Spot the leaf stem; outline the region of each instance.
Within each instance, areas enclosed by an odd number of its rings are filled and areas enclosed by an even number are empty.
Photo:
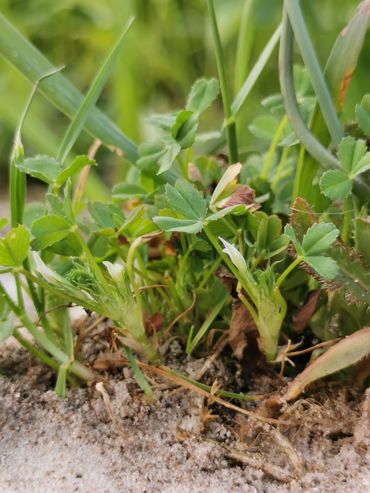
[[[300,263],[303,259],[301,256],[297,256],[297,257],[283,272],[279,277],[276,282],[276,288],[279,288],[286,278]]]
[[[350,230],[352,214],[351,215],[352,207],[352,201],[351,196],[349,196],[343,200],[343,220],[341,232],[341,240],[346,244],[348,244],[350,235]]]

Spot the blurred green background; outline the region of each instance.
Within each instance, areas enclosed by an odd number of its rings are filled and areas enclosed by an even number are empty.
[[[193,81],[202,76],[216,76],[216,70],[205,0],[61,0],[57,2],[50,0],[0,0],[0,11],[57,66],[66,65],[64,72],[82,91],[86,90],[95,73],[129,16],[135,15],[136,21],[128,37],[121,58],[99,102],[99,106],[133,139],[138,142],[150,138],[152,130],[144,119],[152,113],[171,110],[182,106]],[[359,2],[355,0],[301,0],[322,66],[337,35],[354,13]],[[1,181],[4,186],[5,169],[16,123],[30,89],[30,84],[6,62],[0,58],[0,151]],[[68,120],[40,96],[36,97],[25,126],[23,138],[28,155],[39,153],[55,154]],[[258,149],[261,144],[248,132],[248,125],[257,113],[265,111],[260,105],[261,99],[278,91],[277,50],[243,109],[239,129],[239,145],[251,150]],[[250,30],[250,55],[241,69],[245,73],[251,67],[279,22],[281,16],[282,0],[254,0],[253,24]],[[242,10],[246,0],[217,0],[216,8],[226,56],[230,84],[235,92],[240,83],[235,78],[236,50]],[[370,70],[365,54],[369,52],[370,39],[367,39],[356,75],[350,90],[345,110],[345,118],[351,119],[355,102],[359,102],[363,93],[367,90]],[[106,179],[111,182],[119,178],[123,167],[118,156],[103,151],[99,160]],[[220,103],[206,113],[202,121],[203,129],[218,128],[222,122],[222,108]],[[79,141],[77,150],[84,153],[91,140],[86,134]]]

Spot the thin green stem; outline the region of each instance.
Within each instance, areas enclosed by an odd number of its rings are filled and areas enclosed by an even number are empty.
[[[236,126],[231,107],[231,100],[229,88],[226,75],[224,56],[221,42],[213,0],[207,0],[209,15],[210,13],[211,26],[215,50],[216,61],[217,65],[225,117],[225,121],[224,125],[226,130],[229,155],[229,159],[232,164],[238,162],[238,152],[237,141]]]
[[[271,185],[272,190],[275,191],[278,184],[283,175],[288,159],[288,156],[291,148],[289,147],[284,147],[282,153],[280,161],[276,171],[276,173]]]
[[[352,215],[352,209],[353,207],[352,200],[351,196],[348,196],[348,197],[344,199],[343,206],[343,220],[341,232],[341,240],[346,244],[348,244],[350,236],[350,231]]]
[[[285,129],[289,121],[287,116],[285,115],[281,120],[275,133],[274,137],[272,141],[265,161],[261,173],[261,177],[267,179],[274,157],[277,147],[284,134]]]
[[[256,0],[245,0],[242,12],[237,45],[235,66],[234,85],[235,93],[240,89],[248,72],[254,37],[255,28],[254,27],[253,16]]]
[[[297,257],[283,272],[279,277],[276,282],[276,288],[279,288],[284,281],[287,277],[300,263],[303,260],[301,256],[297,256]]]

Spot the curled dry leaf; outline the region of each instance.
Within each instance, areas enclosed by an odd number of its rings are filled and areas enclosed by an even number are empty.
[[[232,313],[228,341],[234,355],[237,359],[241,360],[248,343],[247,336],[247,332],[251,330],[256,330],[256,326],[247,308],[238,300],[234,300],[232,306]]]
[[[247,185],[239,185],[228,199],[223,203],[221,208],[229,207],[241,204],[249,205],[253,206],[255,210],[260,208],[260,204],[257,203],[255,199],[255,191]]]

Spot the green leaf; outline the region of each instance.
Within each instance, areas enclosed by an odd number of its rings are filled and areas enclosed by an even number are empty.
[[[170,169],[181,150],[181,145],[173,139],[169,138],[165,138],[161,140],[162,146],[162,151],[160,155],[158,161],[159,167],[158,174],[164,173]]]
[[[138,160],[137,164],[140,169],[148,174],[154,175],[163,173],[171,168],[174,161],[180,152],[181,148],[180,144],[171,137],[166,137],[153,142],[142,144],[139,148],[140,159]]]
[[[149,193],[143,188],[137,185],[123,182],[115,185],[112,190],[112,195],[113,199],[118,200],[126,200],[134,198],[139,199],[144,199]]]
[[[95,160],[90,159],[85,155],[80,155],[75,158],[71,163],[71,164],[62,169],[62,170],[58,175],[55,181],[55,183],[61,186],[67,181],[67,179],[78,173],[86,166],[96,166],[97,164]]]
[[[285,396],[285,400],[290,400],[295,398],[304,391],[305,387],[311,383],[326,376],[356,363],[366,356],[370,351],[370,327],[367,327],[345,338],[331,348],[318,358],[301,373],[295,379],[289,386]]]
[[[354,164],[352,170],[351,177],[354,178],[358,175],[370,169],[370,152],[367,152],[360,160],[355,163]]]
[[[63,163],[84,127],[90,112],[94,107],[102,91],[117,60],[128,31],[134,20],[134,18],[130,18],[126,26],[115,45],[97,73],[86,95],[83,99],[66,132],[62,141],[57,157],[60,162]]]
[[[54,183],[58,175],[62,169],[61,165],[55,158],[45,155],[38,155],[34,157],[25,159],[23,162],[17,162],[16,165],[19,170],[50,185]]]
[[[171,134],[174,139],[178,142],[182,149],[188,148],[193,145],[198,127],[199,122],[198,115],[191,111],[187,110],[182,110],[177,114],[175,122],[171,129]]]
[[[320,182],[320,186],[322,193],[328,197],[333,200],[343,199],[347,197],[351,193],[352,187],[352,182],[344,172],[337,170],[329,170],[324,173],[321,177]]]
[[[332,258],[323,256],[305,256],[304,261],[311,267],[321,276],[326,279],[331,280],[335,279],[339,271],[337,264]]]
[[[14,330],[14,326],[12,322],[7,320],[5,321],[0,321],[0,342],[2,342],[4,341],[12,335]]]
[[[26,258],[28,253],[30,239],[28,231],[23,225],[19,225],[8,232],[5,237],[0,239],[0,265],[7,267],[15,267],[21,265]]]
[[[302,249],[301,248],[296,236],[295,232],[293,228],[290,224],[287,224],[284,228],[284,233],[289,239],[292,243],[297,253],[300,253]]]
[[[151,233],[157,229],[155,225],[149,218],[146,211],[144,206],[140,206],[133,210],[129,215],[126,220],[124,224],[120,229],[120,233],[130,238],[135,238]]]
[[[36,237],[31,242],[32,247],[36,250],[42,250],[67,237],[71,232],[71,226],[64,217],[55,215],[49,215],[40,218],[33,223],[31,229],[32,234]]]
[[[186,106],[186,109],[190,110],[198,114],[204,112],[212,103],[218,96],[220,91],[219,83],[215,78],[207,80],[208,79],[200,79],[195,82],[190,92]]]
[[[276,118],[272,116],[267,115],[265,116],[259,116],[250,124],[248,128],[251,133],[258,138],[266,140],[272,140],[276,134],[279,124]]]
[[[370,136],[370,116],[368,112],[361,106],[360,105],[356,105],[356,113],[357,119],[359,126],[366,136]]]
[[[185,180],[181,179],[176,181],[175,187],[168,184],[165,186],[167,199],[172,209],[188,219],[202,220],[205,218],[207,211],[207,205],[202,195],[195,187]]]
[[[365,217],[360,217],[355,219],[355,241],[357,249],[368,263],[370,266],[370,251],[369,247],[370,243],[370,215]]]
[[[170,232],[172,231],[183,232],[191,234],[195,234],[199,233],[202,229],[203,225],[202,221],[191,219],[177,219],[172,217],[160,216],[154,216],[153,219],[154,223],[158,225],[161,230]]]
[[[305,256],[317,256],[322,254],[326,252],[331,246],[339,235],[339,231],[334,224],[330,223],[322,223],[318,224],[315,224],[309,228],[303,238],[302,246]]]
[[[0,13],[0,54],[27,78],[34,84],[44,75],[51,72],[53,65],[18,31]],[[86,128],[92,135],[101,140],[107,145],[112,145],[122,150],[127,158],[133,162],[137,161],[137,149],[135,144],[127,138],[109,118],[94,106],[91,111],[85,124]],[[79,90],[62,74],[58,73],[41,83],[39,91],[67,116],[72,117],[81,103],[83,97]]]

